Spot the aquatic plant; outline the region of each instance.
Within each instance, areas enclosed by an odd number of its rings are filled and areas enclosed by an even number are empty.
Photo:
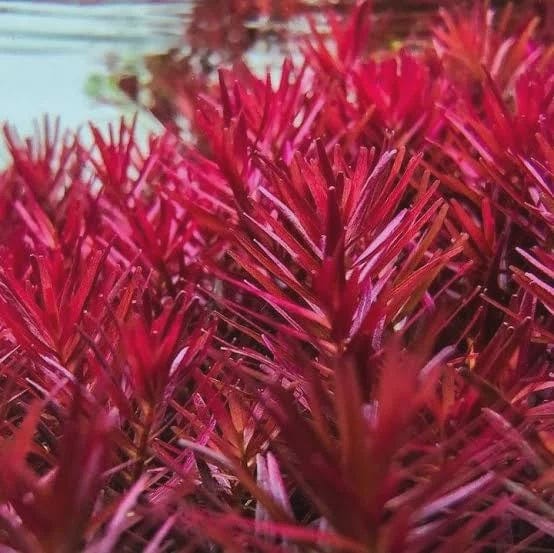
[[[554,49],[539,19],[479,3],[466,10],[446,9],[428,20],[424,36],[401,44],[384,40],[368,2],[359,2],[340,15],[329,11],[325,35],[312,19],[311,35],[299,45],[303,55],[283,61],[277,74],[261,75],[241,61],[219,69],[217,84],[200,86],[181,116],[190,118],[191,138],[180,137],[175,126],[139,145],[133,120],[103,130],[90,124],[91,145],[47,118],[37,136],[22,140],[10,126],[3,129],[11,161],[0,174],[0,541],[6,551],[43,552],[175,551],[420,553],[448,551],[548,551],[554,549],[554,226]]]

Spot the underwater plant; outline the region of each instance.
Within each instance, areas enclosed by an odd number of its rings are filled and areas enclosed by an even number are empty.
[[[10,161],[0,173],[0,539],[3,552],[55,553],[162,552],[386,553],[550,551],[554,549],[554,60],[548,5],[500,6],[476,1],[466,8],[424,2],[426,31],[390,41],[370,2],[362,1],[327,13],[324,23],[308,13],[308,32],[297,44],[298,51],[264,75],[240,59],[217,68],[216,81],[200,78],[180,104],[179,87],[192,76],[173,74],[171,96],[191,134],[184,137],[175,123],[140,145],[134,119],[102,130],[91,122],[88,142],[47,117],[37,135],[23,140],[8,126],[3,130]]]

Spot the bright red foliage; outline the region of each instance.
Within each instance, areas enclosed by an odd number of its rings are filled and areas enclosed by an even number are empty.
[[[466,10],[442,10],[423,34],[392,44],[368,1],[331,14],[324,22],[311,15],[311,35],[280,65],[279,78],[262,76],[242,62],[220,69],[218,87],[198,79],[193,90],[171,90],[193,130],[193,139],[180,139],[176,124],[139,146],[133,121],[103,131],[91,124],[92,148],[47,122],[36,137],[22,142],[8,126],[4,131],[11,161],[0,175],[0,541],[6,551],[41,552],[177,551],[413,553],[455,551],[548,551],[554,548],[554,70],[552,34],[526,3],[521,15],[480,2]]]

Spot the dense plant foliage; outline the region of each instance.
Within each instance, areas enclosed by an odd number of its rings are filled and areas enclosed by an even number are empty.
[[[0,536],[3,550],[39,553],[132,551],[337,552],[550,551],[554,549],[554,52],[550,31],[533,12],[476,4],[470,9],[449,9],[428,20],[428,33],[405,45],[382,41],[368,2],[359,2],[340,17],[330,11],[327,33],[313,22],[311,35],[301,42],[302,58],[284,60],[277,79],[258,75],[241,62],[220,70],[218,86],[198,85],[191,138],[181,139],[172,129],[139,147],[133,123],[122,122],[105,133],[91,124],[92,146],[47,120],[35,137],[22,141],[9,126],[4,130],[11,161],[0,175]]]

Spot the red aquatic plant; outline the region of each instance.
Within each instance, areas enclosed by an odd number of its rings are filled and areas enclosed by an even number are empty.
[[[34,138],[20,140],[12,128],[4,128],[9,161],[0,174],[0,541],[6,551],[45,552],[175,551],[420,553],[450,551],[550,551],[554,546],[554,258],[554,102],[552,46],[545,9],[525,1],[518,19],[516,9],[478,1],[465,10],[432,1],[388,16],[366,1],[324,14],[311,11],[304,34],[278,65],[265,73],[241,60],[194,77],[194,59],[156,69],[168,98],[167,132],[140,141],[134,119],[103,129],[91,123],[88,141],[46,121]],[[237,2],[227,16],[242,22],[256,10],[273,12],[271,3]],[[222,9],[219,2],[205,4],[196,16],[210,22]],[[180,109],[191,136],[182,139],[176,120]]]

